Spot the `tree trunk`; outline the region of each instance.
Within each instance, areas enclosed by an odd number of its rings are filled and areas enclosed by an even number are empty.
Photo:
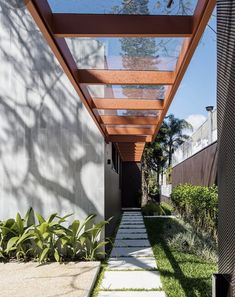
[[[172,164],[172,148],[173,147],[169,146],[169,155],[168,162],[168,166],[169,168]]]

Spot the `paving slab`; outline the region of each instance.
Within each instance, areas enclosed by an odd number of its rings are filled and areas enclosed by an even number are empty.
[[[122,221],[120,224],[120,226],[127,227],[132,226],[130,227],[134,226],[135,227],[137,225],[142,225],[143,229],[145,227],[144,222],[138,221],[133,221],[129,222],[125,221]]]
[[[126,240],[116,239],[114,245],[114,247],[150,247],[150,243],[149,240],[134,239]]]
[[[160,275],[159,271],[106,271],[104,274],[104,278],[101,284],[101,290],[104,289],[109,289],[113,290],[122,289],[144,289],[142,290],[151,289],[160,289],[162,286],[160,279]]]
[[[139,211],[140,213],[141,209],[142,208],[136,207],[131,207],[133,208],[128,207],[128,208],[125,207],[121,209],[124,211]]]
[[[112,257],[154,257],[152,249],[149,247],[115,247],[112,249],[111,256]]]
[[[116,236],[116,239],[148,239],[147,233],[130,233],[124,234],[126,233],[120,233],[118,232]]]
[[[110,258],[108,262],[108,270],[132,270],[141,269],[150,270],[157,269],[156,261],[155,258],[149,257],[142,257],[137,258],[131,257],[121,257],[117,258]]]
[[[142,217],[136,218],[137,217],[133,218],[128,218],[124,217],[124,219],[123,217],[121,221],[124,222],[136,222],[140,221],[143,222],[144,221]]]
[[[123,224],[121,223],[119,227],[119,229],[124,229],[124,228],[128,229],[133,228],[134,229],[135,228],[136,229],[145,228],[145,225],[143,224],[130,224],[132,225]]]
[[[121,228],[123,229],[119,229],[118,232],[120,234],[122,233],[127,234],[135,234],[142,233],[146,233],[146,229],[144,228],[137,228],[139,229],[135,228]]]
[[[121,214],[126,215],[130,215],[134,216],[135,215],[142,216],[143,215],[142,212],[124,212]]]
[[[6,264],[0,263],[0,271],[1,275],[0,282],[0,296],[4,297],[8,296],[11,297],[15,296],[20,297],[50,297],[54,296],[79,297],[89,297],[97,277],[100,267],[100,262],[70,262],[63,264],[55,263],[51,263],[40,265],[34,262],[29,262],[27,263],[8,263]]]
[[[144,222],[144,220],[142,219],[135,220],[129,219],[131,220],[122,219],[121,222],[123,224],[143,224]]]
[[[166,297],[165,293],[162,291],[140,291],[142,292],[136,291],[103,291],[103,292],[101,291],[98,296],[99,297]]]
[[[129,212],[125,211],[124,213],[123,211],[123,215],[142,215],[142,213],[140,212],[133,212],[135,211]]]

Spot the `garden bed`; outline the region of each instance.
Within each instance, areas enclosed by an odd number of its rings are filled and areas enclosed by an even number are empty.
[[[88,297],[93,289],[100,267],[100,262],[94,261],[96,262],[69,262],[61,264],[57,263],[51,263],[39,264],[35,262],[21,263],[12,263],[10,262],[6,264],[0,262],[0,271],[1,275],[0,282],[0,296],[32,297],[32,296],[43,297],[61,296],[72,297]]]
[[[167,297],[182,297],[187,296],[208,297],[212,297],[212,274],[217,271],[217,264],[213,257],[211,250],[205,250],[204,254],[199,255],[194,248],[189,245],[194,245],[194,238],[179,220],[175,219],[149,218],[145,218],[145,223],[150,242],[153,248],[154,254],[156,258],[159,271],[161,275],[161,280],[163,284],[163,289],[166,293]],[[181,239],[183,235],[187,239],[182,241],[182,246],[178,247],[172,239],[178,237]],[[201,253],[198,248],[198,247],[195,248]]]

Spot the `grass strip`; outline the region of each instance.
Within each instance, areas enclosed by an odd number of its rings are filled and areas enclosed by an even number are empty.
[[[154,255],[156,259],[158,268],[163,286],[163,289],[166,293],[167,297],[212,297],[212,283],[211,278],[213,273],[217,272],[217,264],[207,261],[192,253],[178,251],[170,247],[168,243],[168,234],[166,230],[173,227],[180,232],[181,225],[175,219],[149,218],[145,218],[145,223],[149,239],[153,249]]]

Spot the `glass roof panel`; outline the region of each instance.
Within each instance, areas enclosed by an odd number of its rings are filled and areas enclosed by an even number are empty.
[[[137,116],[144,117],[142,116],[151,117],[156,117],[159,115],[159,111],[157,110],[110,110],[94,109],[94,110],[97,115],[104,116]]]
[[[48,0],[49,5],[54,13],[62,13],[103,14],[124,14],[155,15],[192,15],[195,9],[198,0],[174,0],[170,8],[167,8],[168,0]]]
[[[77,65],[78,69],[99,69],[122,70],[145,70],[174,71],[182,46],[184,38],[158,38],[142,37],[136,38],[130,37],[132,38],[66,38],[66,41]]]
[[[92,98],[96,98],[105,99],[105,98],[112,99],[148,99],[150,100],[159,99],[163,100],[164,99],[167,86],[159,85],[151,85],[147,86],[145,85],[87,85],[87,88],[89,93]]]

